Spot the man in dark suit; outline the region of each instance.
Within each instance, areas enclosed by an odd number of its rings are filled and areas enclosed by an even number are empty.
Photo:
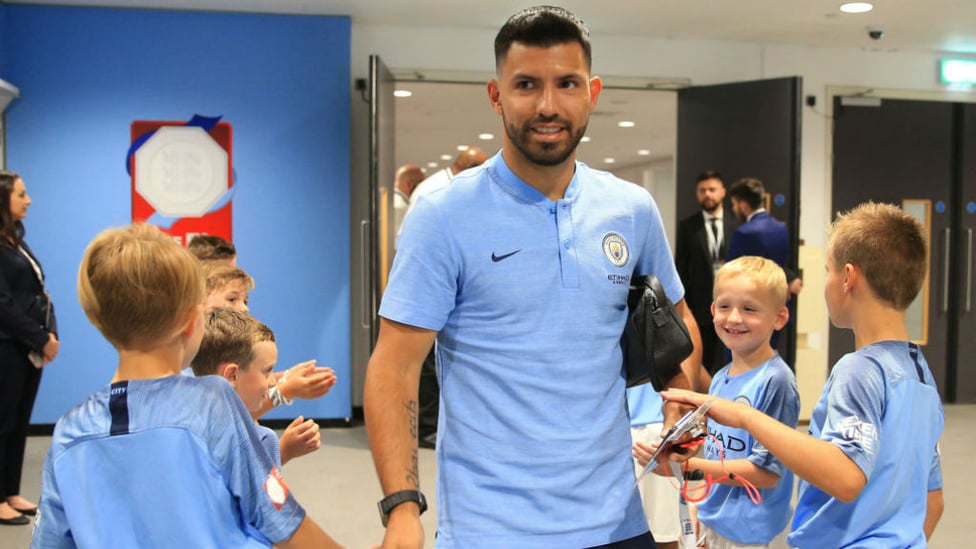
[[[766,192],[761,181],[754,178],[744,178],[735,182],[729,189],[730,202],[737,218],[742,224],[733,234],[730,241],[727,256],[728,261],[748,255],[765,257],[775,262],[784,269],[789,286],[788,301],[792,301],[792,296],[799,293],[802,288],[802,282],[797,273],[787,266],[790,250],[789,232],[785,224],[771,215],[765,208],[765,200]],[[773,348],[777,347],[779,331],[774,332],[771,342]],[[792,318],[794,309],[790,303],[790,312]]]
[[[723,263],[727,253],[727,236],[731,235],[737,224],[732,215],[723,208],[723,202],[726,192],[721,176],[718,172],[710,170],[701,174],[697,179],[696,198],[702,209],[679,223],[676,237],[675,256],[676,267],[686,291],[685,298],[697,322],[703,345],[702,364],[712,375],[725,364],[725,349],[714,330],[711,312],[714,272]]]

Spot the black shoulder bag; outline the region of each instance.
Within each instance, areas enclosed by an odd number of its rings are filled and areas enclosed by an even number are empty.
[[[621,343],[628,387],[650,382],[656,391],[660,391],[681,371],[680,364],[693,352],[693,345],[686,326],[655,275],[636,277],[632,278],[628,301],[629,313]]]

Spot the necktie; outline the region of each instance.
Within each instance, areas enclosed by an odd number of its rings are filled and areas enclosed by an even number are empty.
[[[718,231],[717,222],[717,217],[711,217],[709,221],[710,221],[710,226],[713,237],[714,244],[712,248],[712,260],[717,261],[719,257],[719,251],[721,244]]]

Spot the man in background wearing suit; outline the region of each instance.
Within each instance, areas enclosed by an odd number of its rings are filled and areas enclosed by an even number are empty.
[[[728,235],[732,234],[737,224],[733,216],[722,207],[726,191],[720,173],[708,169],[697,178],[696,197],[702,209],[679,223],[676,237],[675,258],[676,267],[686,291],[685,298],[697,322],[703,345],[702,364],[712,375],[725,364],[725,349],[713,328],[711,310],[714,273],[724,262],[727,252]]]
[[[764,257],[775,262],[784,269],[789,286],[788,302],[791,320],[795,310],[791,298],[802,290],[802,281],[797,272],[789,268],[787,264],[790,252],[789,232],[785,224],[771,215],[765,208],[766,191],[762,182],[754,178],[744,178],[735,182],[729,189],[730,202],[737,218],[742,223],[732,236],[729,245],[727,257],[728,261],[747,255]],[[781,329],[773,333],[771,344],[776,349]]]

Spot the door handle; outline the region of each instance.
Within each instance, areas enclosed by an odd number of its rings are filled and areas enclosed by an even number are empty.
[[[948,312],[949,306],[949,290],[950,268],[951,233],[951,229],[947,228],[944,231],[944,265],[943,288],[943,295],[942,312]]]
[[[965,311],[967,313],[971,311],[972,297],[972,281],[973,259],[973,229],[968,227],[967,231],[968,239],[966,264],[967,268],[966,281],[967,279]]]
[[[361,327],[367,329],[371,326],[370,322],[371,318],[369,298],[370,292],[370,278],[369,251],[369,220],[361,220],[361,253],[360,262],[363,273],[361,287]]]

